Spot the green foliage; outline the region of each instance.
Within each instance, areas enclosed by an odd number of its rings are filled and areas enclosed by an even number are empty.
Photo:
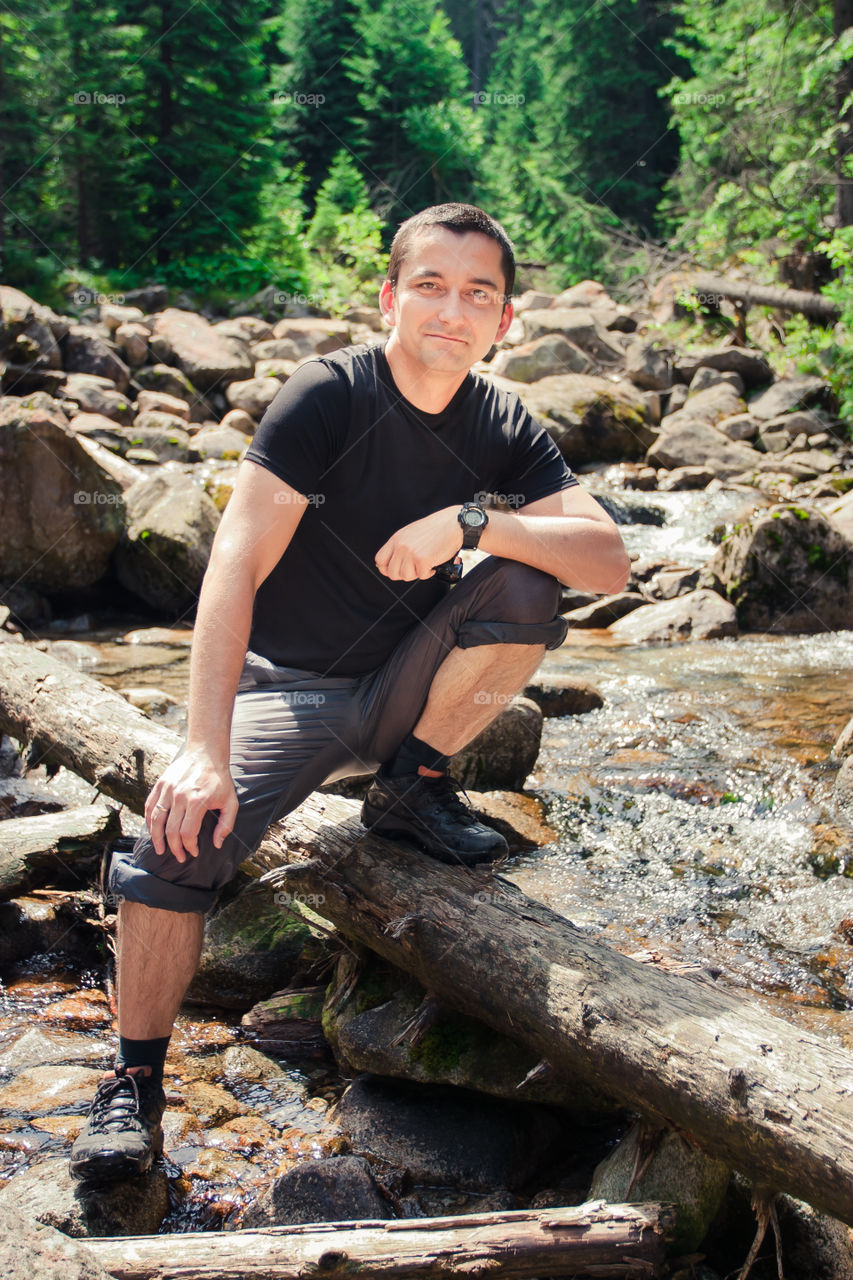
[[[799,372],[815,374],[825,378],[832,388],[838,403],[840,417],[847,422],[848,434],[853,440],[853,226],[836,229],[830,239],[819,243],[817,248],[825,253],[839,277],[821,291],[836,304],[840,312],[840,319],[830,328],[811,323],[803,316],[793,317],[786,326],[785,345],[788,354],[794,361]]]
[[[337,312],[368,293],[374,301],[384,262],[381,219],[370,209],[367,185],[352,157],[341,149],[334,158],[327,178],[320,188],[306,238],[309,253],[310,292],[326,310]]]

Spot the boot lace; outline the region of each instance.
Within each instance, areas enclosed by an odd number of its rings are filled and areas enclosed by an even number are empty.
[[[123,1074],[101,1081],[96,1092],[89,1115],[88,1128],[93,1132],[106,1132],[128,1128],[139,1115],[140,1101],[137,1083],[131,1074]]]

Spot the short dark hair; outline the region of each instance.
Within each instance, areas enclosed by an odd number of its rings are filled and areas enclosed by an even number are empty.
[[[500,223],[476,206],[458,203],[447,203],[425,209],[407,219],[398,227],[391,245],[387,276],[392,288],[396,288],[400,271],[415,235],[423,229],[434,226],[444,227],[458,234],[477,232],[487,236],[500,245],[502,253],[502,268],[505,280],[504,291],[504,304],[511,300],[515,279],[515,266],[514,247],[507,233]]]

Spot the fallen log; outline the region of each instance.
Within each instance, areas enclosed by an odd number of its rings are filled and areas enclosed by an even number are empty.
[[[327,1280],[344,1280],[354,1276],[410,1280],[496,1272],[507,1277],[559,1276],[648,1277],[659,1276],[666,1242],[671,1236],[675,1216],[668,1208],[655,1204],[605,1205],[600,1201],[576,1207],[531,1211],[510,1211],[428,1219],[312,1224],[245,1231],[89,1239],[87,1244],[100,1266],[119,1280],[299,1280],[319,1274]]]
[[[118,810],[102,803],[97,803],[24,818],[8,819],[0,823],[0,900],[12,898],[37,886],[48,884],[58,872],[66,874],[73,869],[73,860],[100,852],[100,846],[121,832]]]
[[[318,910],[342,930],[414,976],[444,1005],[476,1018],[534,1050],[544,1062],[664,1124],[681,1128],[706,1150],[762,1185],[786,1192],[843,1221],[853,1224],[853,1055],[776,1017],[711,983],[642,965],[601,944],[488,869],[448,868],[402,845],[368,835],[357,820],[358,805],[339,797],[316,794],[270,831],[253,863],[276,873],[276,882],[321,898]],[[23,645],[5,647],[0,680],[0,728],[16,737],[37,737],[42,747],[116,798],[139,809],[147,789],[178,747],[178,736],[158,727],[92,680]],[[82,722],[70,727],[62,704],[67,694]]]
[[[707,273],[698,273],[689,277],[689,287],[694,294],[728,298],[738,304],[740,310],[745,311],[751,306],[764,305],[791,312],[800,313],[830,325],[840,318],[839,306],[823,295],[803,290],[796,290],[763,285],[753,282],[730,279]]]

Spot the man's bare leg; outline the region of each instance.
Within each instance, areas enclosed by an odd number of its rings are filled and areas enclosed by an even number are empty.
[[[453,648],[445,658],[432,681],[425,707],[413,731],[416,737],[448,757],[461,749],[504,710],[513,695],[523,688],[540,664],[545,652],[544,645],[483,645],[465,649]]]
[[[199,913],[173,912],[126,901],[120,904],[118,916],[117,976],[118,1018],[121,1035],[133,1040],[146,1040],[169,1036],[186,990],[198,966],[203,936],[204,916]]]

